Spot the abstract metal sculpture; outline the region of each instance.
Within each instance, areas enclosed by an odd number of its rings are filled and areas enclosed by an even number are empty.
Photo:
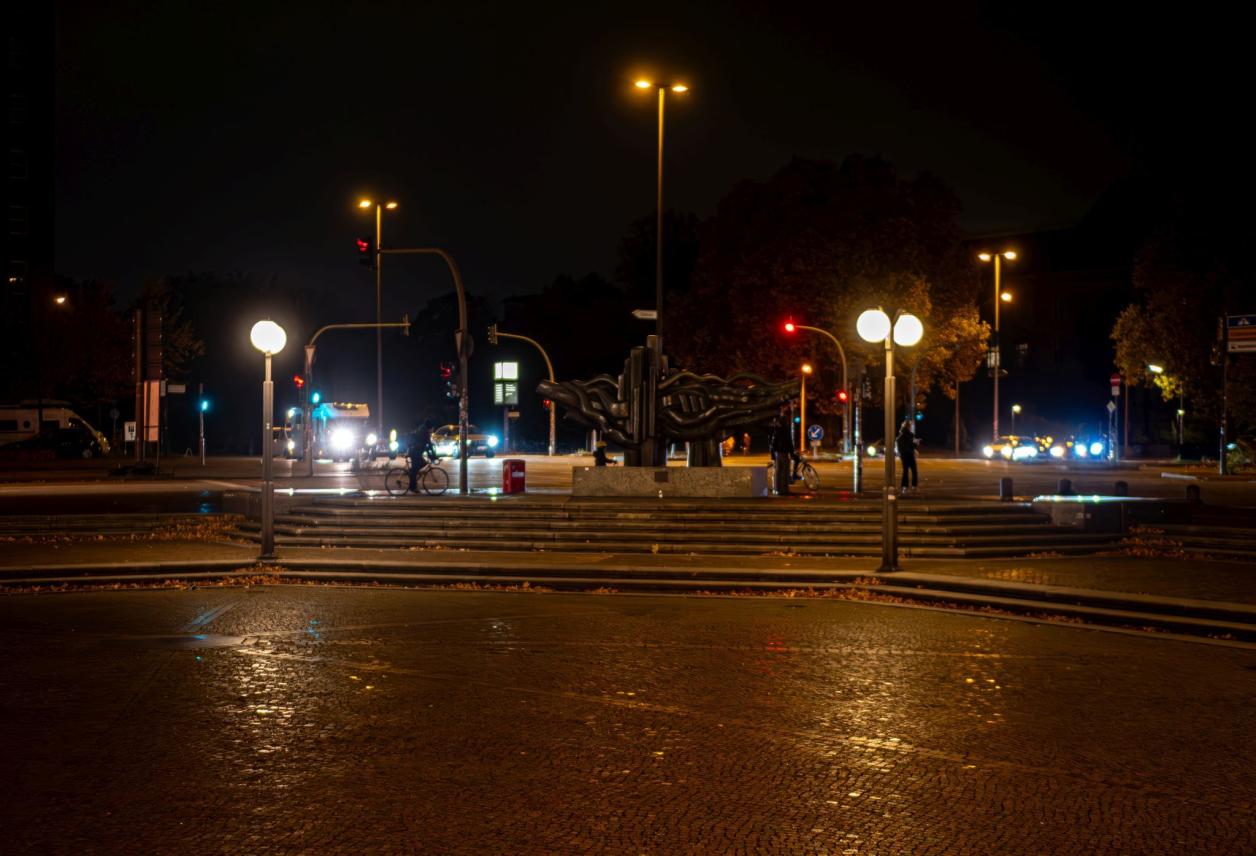
[[[595,430],[625,449],[625,466],[665,466],[667,446],[675,441],[688,443],[688,466],[722,466],[718,445],[726,429],[757,422],[773,415],[780,405],[798,396],[798,381],[773,384],[754,374],[740,373],[726,379],[713,375],[699,375],[686,371],[666,371],[666,358],[660,359],[652,345],[633,348],[618,379],[604,374],[585,381],[541,382],[536,389],[540,395],[566,407],[566,417]]]

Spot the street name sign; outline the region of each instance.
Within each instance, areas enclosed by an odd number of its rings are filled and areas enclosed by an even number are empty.
[[[1231,315],[1226,318],[1227,351],[1231,353],[1256,352],[1256,315]]]

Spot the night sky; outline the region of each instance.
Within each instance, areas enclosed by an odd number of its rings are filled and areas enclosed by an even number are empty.
[[[655,105],[630,85],[641,72],[683,79],[694,89],[669,104],[667,204],[704,215],[742,178],[764,179],[795,155],[839,160],[851,152],[883,154],[905,173],[932,170],[958,190],[964,203],[963,224],[974,232],[1018,230],[1077,221],[1110,184],[1195,136],[1196,120],[1235,121],[1212,107],[1229,99],[1208,80],[1232,81],[1221,22],[1128,21],[1058,4],[1029,13],[968,4],[778,7],[757,3],[651,5],[638,12],[624,4],[278,4],[273,3],[59,3],[56,40],[56,260],[59,273],[116,280],[126,295],[147,275],[194,270],[251,271],[330,290],[367,286],[353,259],[353,239],[369,225],[353,206],[360,193],[394,196],[402,206],[385,224],[385,245],[442,244],[455,252],[472,291],[497,296],[540,289],[559,273],[611,272],[627,224],[653,211]],[[406,260],[393,268],[443,291],[448,285],[435,262]],[[1210,30],[1215,51],[1203,59],[1191,29]]]

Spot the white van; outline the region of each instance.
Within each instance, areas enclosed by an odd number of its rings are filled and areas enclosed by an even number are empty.
[[[108,448],[107,440],[96,429],[69,407],[68,402],[44,400],[42,411],[42,426],[38,424],[40,407],[37,401],[24,401],[16,405],[0,404],[0,445],[33,437],[42,430],[49,431],[64,428],[82,428],[94,435],[104,448]]]

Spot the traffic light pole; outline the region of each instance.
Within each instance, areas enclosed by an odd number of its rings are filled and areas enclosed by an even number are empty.
[[[307,475],[312,477],[314,473],[311,391],[313,387],[313,379],[312,375],[316,341],[325,332],[335,329],[377,329],[377,335],[382,336],[382,330],[386,328],[403,328],[403,335],[407,335],[411,324],[408,315],[403,315],[402,322],[362,323],[346,323],[325,325],[318,330],[304,347],[305,361],[302,432],[303,436],[303,455],[307,465]],[[380,432],[377,436],[386,436]],[[383,431],[381,426],[377,431]]]
[[[502,337],[516,339],[529,343],[540,351],[547,367],[548,377],[551,384],[557,384],[552,363],[543,347],[535,340],[523,335],[506,333],[499,331],[496,324],[490,326],[488,337],[491,345],[497,345],[497,338]],[[552,401],[549,410],[549,432],[548,455],[553,457],[556,453],[556,408]]]
[[[463,495],[469,494],[468,471],[468,451],[467,436],[469,432],[468,410],[469,400],[468,388],[469,384],[468,368],[469,358],[473,349],[473,342],[468,327],[468,316],[466,295],[460,272],[451,255],[441,248],[398,248],[386,250],[379,249],[379,254],[423,254],[440,256],[449,270],[455,285],[459,314],[459,326],[455,333],[455,342],[459,357],[460,373],[459,417],[459,492]]]
[[[840,341],[830,332],[821,328],[804,325],[795,325],[796,329],[818,333],[827,337],[834,344],[838,351],[842,367],[842,389],[847,392],[848,401],[843,404],[843,453],[849,453],[852,444],[851,435],[850,391],[848,384],[848,371],[846,355]]]
[[[376,214],[375,247],[376,252],[375,265],[377,345],[377,407],[376,412],[377,436],[385,436],[383,414],[382,350],[382,329],[379,325],[382,321],[382,253],[381,245],[382,229],[382,204],[376,204]]]

